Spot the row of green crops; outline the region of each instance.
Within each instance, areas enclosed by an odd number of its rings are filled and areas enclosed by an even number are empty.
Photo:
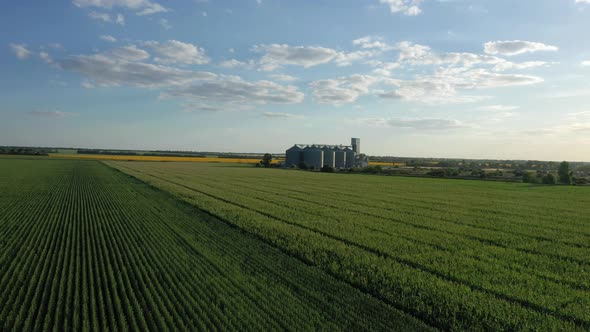
[[[112,330],[184,330],[188,331],[265,330],[429,330],[428,325],[326,273],[304,263],[218,219],[124,174],[95,161],[6,159],[0,160],[0,329],[13,331],[28,330]]]
[[[299,258],[376,297],[442,329],[590,329],[590,196],[586,188],[566,187],[544,187],[515,184],[316,173],[177,163],[110,163],[110,165],[166,191],[257,236]]]

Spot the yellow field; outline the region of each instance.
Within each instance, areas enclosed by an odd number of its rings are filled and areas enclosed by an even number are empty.
[[[234,158],[199,157],[182,157],[160,156],[123,155],[111,155],[77,154],[49,154],[50,157],[55,158],[86,159],[101,160],[136,161],[141,161],[178,162],[193,162],[216,163],[258,163],[261,159],[250,158],[252,159]],[[271,163],[278,163],[280,160],[275,159]]]
[[[369,165],[372,166],[404,166],[407,164],[403,163],[383,162],[373,162],[369,161]]]

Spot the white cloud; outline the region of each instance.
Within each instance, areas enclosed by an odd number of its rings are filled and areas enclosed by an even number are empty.
[[[322,64],[333,62],[340,66],[345,66],[349,65],[353,62],[372,57],[380,53],[380,49],[356,51],[348,53],[344,52],[339,52],[333,49],[315,46],[292,46],[284,44],[271,44],[269,45],[257,45],[253,47],[253,51],[264,54],[259,61],[260,69],[264,71],[272,71],[286,65],[295,65],[307,68]]]
[[[106,22],[112,22],[112,18],[111,17],[108,13],[101,13],[93,11],[88,14],[88,16],[91,18],[96,20],[100,20]]]
[[[33,116],[46,117],[61,118],[66,117],[79,115],[77,113],[73,113],[60,111],[32,111],[28,113]]]
[[[263,113],[263,116],[267,118],[284,119],[303,119],[304,117],[303,115],[287,113],[273,112],[267,112]]]
[[[422,11],[419,7],[423,0],[380,0],[380,3],[388,5],[390,9],[391,13],[397,13],[401,12],[408,16],[414,16],[418,15],[422,13]]]
[[[581,66],[590,66],[590,60],[585,60],[587,61],[583,61],[581,62]]]
[[[271,74],[273,75],[269,75],[269,77],[275,80],[280,81],[289,82],[298,80],[298,78],[290,75],[282,74]]]
[[[461,129],[474,128],[474,125],[465,123],[461,121],[453,119],[433,118],[371,118],[367,119],[361,119],[360,122],[373,127],[385,127],[406,129],[410,129],[418,131],[444,131]]]
[[[376,83],[380,80],[376,77],[365,75],[354,75],[346,77],[342,77],[334,79],[328,79],[315,81],[310,84],[314,97],[319,103],[338,104],[342,104],[356,101],[360,96],[368,94],[370,92],[369,88],[372,84]]]
[[[481,64],[498,64],[506,61],[505,60],[494,56],[473,54],[474,53],[459,53],[453,52],[449,53],[437,54],[433,52],[430,47],[423,45],[416,44],[406,41],[404,41],[397,44],[395,48],[399,50],[399,62],[414,65],[440,65],[444,64],[470,66]]]
[[[590,0],[577,0],[574,2],[579,3],[590,4]]]
[[[159,21],[159,23],[164,29],[168,30],[172,28],[172,27],[169,23],[167,19],[163,18],[162,17]]]
[[[541,67],[546,66],[548,66],[554,63],[552,63],[541,61],[531,61],[519,63],[516,63],[508,61],[505,61],[498,64],[494,67],[494,71],[518,70],[520,70]]]
[[[112,50],[108,53],[117,58],[128,61],[139,61],[144,60],[150,57],[149,53],[142,49],[137,48],[137,46],[133,45],[128,45],[130,46],[120,47]]]
[[[192,64],[207,64],[210,60],[205,54],[205,50],[199,47],[189,43],[186,43],[175,40],[169,40],[168,42],[162,43],[154,41],[145,42],[144,44],[152,49],[159,57],[155,57],[155,61],[166,64],[183,64],[187,65]]]
[[[243,62],[235,59],[229,59],[231,60],[222,61],[219,65],[225,68],[237,68],[252,69],[256,66],[255,65],[254,61],[251,60],[247,62]]]
[[[377,49],[386,50],[391,49],[391,46],[390,46],[383,42],[381,37],[371,36],[367,36],[353,40],[353,45],[355,45],[359,46],[364,49],[373,49],[373,48]]]
[[[372,57],[378,53],[371,51],[353,51],[355,52],[346,53],[344,52],[338,53],[334,61],[338,66],[348,66],[352,64],[354,62],[364,59]]]
[[[304,94],[297,89],[297,87],[288,85],[287,86],[264,80],[252,82],[246,81],[238,77],[228,77],[207,81],[198,84],[179,86],[169,90],[161,96],[165,98],[176,97],[219,103],[235,105],[260,104],[274,103],[285,104],[301,103],[304,98]]]
[[[122,14],[119,13],[116,15],[115,22],[116,23],[120,25],[125,25],[125,18]]]
[[[51,57],[47,52],[41,52],[40,51],[39,56],[40,59],[48,64],[53,64],[54,62],[54,61]]]
[[[117,42],[117,39],[114,37],[110,35],[101,35],[99,38],[102,40],[109,42]]]
[[[105,54],[85,55],[73,56],[64,60],[59,61],[60,67],[66,70],[78,73],[88,80],[83,84],[87,87],[102,86],[106,87],[119,86],[125,86],[149,88],[181,85],[185,85],[197,80],[207,80],[214,79],[217,75],[207,72],[198,72],[183,70],[165,66],[138,62],[129,61],[123,58],[113,56],[109,53]]]
[[[162,12],[166,12],[170,11],[170,10],[160,5],[159,3],[148,0],[73,0],[74,5],[85,8],[86,7],[96,7],[100,8],[111,9],[115,7],[121,7],[136,11],[136,15],[149,15]]]
[[[487,106],[483,106],[478,108],[487,111],[501,112],[505,112],[518,109],[519,108],[521,108],[519,106],[503,105],[491,105]]]
[[[516,40],[511,41],[498,41],[488,42],[484,44],[484,49],[485,53],[492,54],[497,54],[510,56],[541,51],[557,51],[558,47],[541,43],[535,42]]]
[[[327,63],[335,59],[338,54],[335,50],[323,47],[309,46],[291,46],[284,44],[271,44],[269,45],[257,45],[253,47],[253,50],[264,54],[260,60],[261,69],[265,71],[271,71],[285,65],[297,65],[307,68],[321,64]]]
[[[12,43],[8,46],[10,46],[10,48],[15,54],[18,59],[23,60],[27,58],[31,55],[31,51],[27,49],[26,45],[24,44],[14,44]]]

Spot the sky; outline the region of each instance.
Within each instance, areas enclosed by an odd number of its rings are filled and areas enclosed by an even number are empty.
[[[19,0],[0,3],[0,145],[80,147],[86,148],[279,153],[296,143],[349,144],[351,136],[361,138],[362,153],[391,156],[590,161],[590,0],[172,0]]]

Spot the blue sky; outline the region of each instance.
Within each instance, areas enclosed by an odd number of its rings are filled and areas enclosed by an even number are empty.
[[[3,2],[0,6],[0,145],[58,146],[100,148],[251,152],[281,152],[294,143],[348,144],[350,137],[361,137],[363,152],[374,155],[565,160],[590,160],[590,38],[590,0],[324,0],[320,1],[252,0],[227,1],[215,0],[88,0],[22,1]]]

